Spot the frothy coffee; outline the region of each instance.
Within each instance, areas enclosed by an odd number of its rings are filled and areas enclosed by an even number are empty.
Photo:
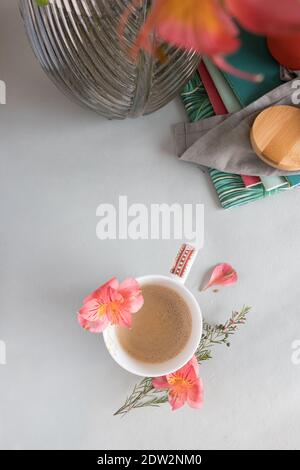
[[[128,354],[137,360],[147,363],[161,363],[170,360],[179,354],[185,347],[190,337],[192,329],[192,317],[188,306],[184,299],[176,291],[171,288],[153,284],[149,284],[142,287],[142,291],[144,298],[144,305],[140,311],[133,315],[133,324],[131,329],[118,327],[118,338],[121,346]]]

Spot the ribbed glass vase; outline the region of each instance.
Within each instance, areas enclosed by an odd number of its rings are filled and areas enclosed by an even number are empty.
[[[51,0],[47,7],[37,7],[35,0],[19,0],[21,12],[29,39],[36,55],[44,70],[60,89],[79,102],[108,118],[119,118],[134,117],[153,112],[169,102],[190,78],[197,66],[200,58],[193,52],[186,52],[166,45],[162,45],[166,59],[161,61],[141,51],[137,62],[131,59],[128,51],[145,19],[151,2],[147,0],[142,0],[139,8],[131,8],[131,12],[124,36],[124,41],[120,41],[117,31],[121,15],[131,2],[127,0]],[[153,36],[154,46],[159,43]]]

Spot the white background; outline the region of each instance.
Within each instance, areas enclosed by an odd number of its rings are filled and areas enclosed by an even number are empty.
[[[296,190],[241,208],[225,211],[220,208],[210,181],[197,167],[178,161],[174,154],[170,126],[186,117],[179,100],[151,116],[135,120],[109,122],[71,102],[58,91],[43,73],[28,44],[18,12],[17,2],[0,0],[0,78],[7,83],[7,105],[0,105],[0,197],[1,219],[0,272],[0,338],[7,344],[7,366],[0,366],[0,448],[182,449],[299,448],[300,411],[299,407],[300,367],[291,363],[292,341],[300,339],[299,298],[300,191]],[[205,387],[205,407],[198,412],[187,408],[172,413],[167,407],[134,411],[122,420],[112,414],[123,402],[137,379],[116,366],[105,350],[101,336],[86,333],[76,323],[76,311],[85,295],[112,276],[124,277],[153,273],[166,273],[178,246],[177,241],[99,241],[96,237],[96,208],[101,202],[116,203],[120,194],[127,195],[130,203],[205,203],[205,243],[187,283],[198,299],[208,322],[224,322],[232,310],[247,304],[253,307],[248,322],[232,339],[231,348],[217,346],[212,360],[200,367]],[[221,261],[231,262],[240,275],[239,284],[215,292],[200,293],[198,289],[203,277],[212,266]]]

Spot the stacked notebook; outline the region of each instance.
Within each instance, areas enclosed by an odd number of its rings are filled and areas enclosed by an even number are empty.
[[[203,59],[197,72],[182,92],[182,98],[190,121],[196,121],[217,114],[224,114],[238,111],[282,83],[280,79],[280,67],[269,54],[265,39],[242,31],[242,47],[238,53],[228,58],[229,62],[236,67],[256,73],[262,73],[265,77],[263,82],[255,83],[243,80],[221,71],[209,59]],[[229,208],[242,205],[300,185],[300,175],[296,175],[284,177],[259,177],[226,173],[210,168],[209,173],[218,194],[221,204],[225,208]]]

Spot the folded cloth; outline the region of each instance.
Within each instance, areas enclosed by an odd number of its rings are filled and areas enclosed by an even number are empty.
[[[268,191],[265,190],[263,184],[256,185],[250,188],[246,188],[240,175],[229,173],[225,173],[218,170],[203,167],[200,169],[206,169],[215,188],[221,205],[224,209],[228,209],[247,204],[280,192],[286,191],[286,189],[281,187]],[[204,87],[197,72],[196,72],[190,81],[185,87],[181,94],[183,103],[190,121],[198,121],[207,117],[213,115],[213,110]],[[288,178],[297,178],[297,175]],[[294,184],[290,186],[296,186]]]
[[[200,63],[198,70],[201,79],[213,108],[216,115],[221,115],[228,114],[228,112],[234,112],[242,109],[242,106],[234,100],[230,100],[228,109],[226,109],[215,83],[205,64],[204,59]],[[260,178],[256,176],[241,175],[245,187],[253,187],[254,185],[261,184]],[[231,86],[227,92],[227,97],[232,94],[234,97],[234,92]],[[226,85],[229,87],[229,84]]]
[[[210,117],[199,122],[189,123],[178,123],[174,127],[176,150],[177,155],[183,160],[229,173],[242,174],[257,176],[271,176],[288,175],[286,171],[276,169],[268,165],[258,158],[251,147],[250,138],[250,130],[257,115],[267,107],[280,104],[293,105],[292,98],[298,85],[297,80],[292,80],[274,89],[240,111],[229,115]],[[299,174],[299,170],[288,174]]]

